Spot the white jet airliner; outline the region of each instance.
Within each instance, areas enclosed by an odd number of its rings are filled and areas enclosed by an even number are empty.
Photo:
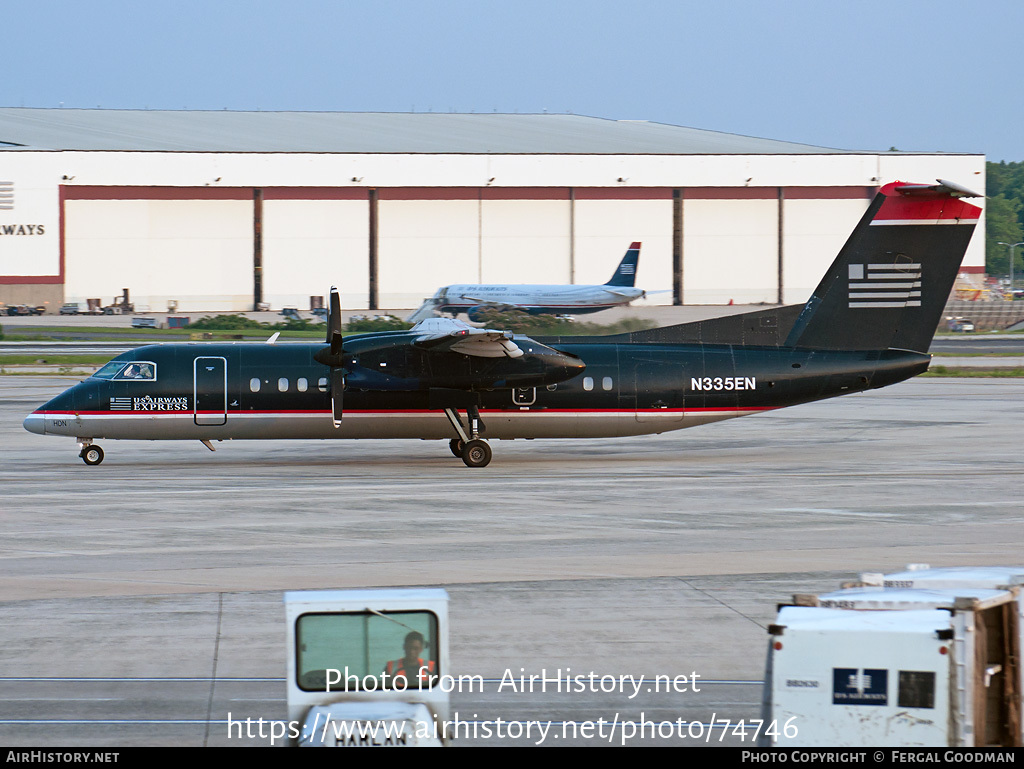
[[[634,286],[641,242],[633,242],[608,282],[601,285],[494,284],[490,285],[469,284],[451,285],[439,289],[435,296],[425,302],[408,320],[414,323],[437,313],[466,314],[474,323],[487,320],[479,314],[486,309],[517,310],[533,314],[578,314],[591,313],[629,303],[645,295],[645,291]]]

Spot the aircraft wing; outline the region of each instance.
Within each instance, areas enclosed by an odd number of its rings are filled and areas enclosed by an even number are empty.
[[[526,309],[523,305],[500,300],[490,297],[477,297],[466,294],[462,294],[459,298],[465,300],[479,303],[480,305],[490,307],[501,310],[516,309]]]
[[[490,329],[478,329],[456,319],[444,318],[428,318],[416,324],[411,331],[419,334],[412,341],[413,345],[422,349],[434,351],[449,351],[477,357],[503,357],[516,358],[521,357],[524,353],[513,340],[513,332]]]
[[[433,297],[425,300],[417,310],[405,320],[413,323],[435,316],[437,303]]]

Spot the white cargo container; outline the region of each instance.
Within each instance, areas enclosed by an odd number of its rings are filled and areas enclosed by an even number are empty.
[[[861,582],[865,585],[879,584],[888,588],[956,589],[971,588],[984,588],[1002,590],[1017,588],[1017,611],[1016,624],[1018,632],[1018,648],[1024,650],[1024,587],[1024,567],[1018,566],[1002,567],[998,566],[976,567],[942,567],[932,568],[926,564],[910,564],[904,571],[881,575],[871,574],[861,574]],[[1024,692],[1024,666],[1018,664],[1019,681],[1018,685],[1019,691]],[[1024,718],[1022,718],[1020,744],[1024,744]]]
[[[954,586],[937,589],[914,587],[882,587],[885,577],[875,586],[860,586],[817,596],[794,596],[794,605],[782,606],[772,627],[767,660],[764,703],[767,720],[791,724],[791,728],[773,737],[773,746],[1009,746],[1021,744],[1019,588],[996,581],[997,587]]]
[[[880,586],[896,588],[924,588],[941,589],[976,588],[1007,589],[1024,585],[1024,567],[950,567],[932,568],[926,564],[910,564],[905,571],[886,574],[861,574],[861,584],[865,586]]]
[[[306,746],[439,746],[448,742],[440,725],[449,719],[449,695],[440,684],[441,677],[450,675],[448,635],[448,595],[443,589],[383,589],[379,590],[297,591],[285,593],[288,640],[287,703],[293,745]]]

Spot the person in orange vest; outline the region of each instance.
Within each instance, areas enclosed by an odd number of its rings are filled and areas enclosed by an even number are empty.
[[[403,646],[404,652],[404,657],[397,660],[388,661],[385,671],[388,682],[392,688],[423,688],[429,685],[434,676],[435,664],[433,660],[424,660],[421,656],[426,644],[423,634],[416,631],[410,631],[405,637]],[[404,679],[400,684],[398,679]]]

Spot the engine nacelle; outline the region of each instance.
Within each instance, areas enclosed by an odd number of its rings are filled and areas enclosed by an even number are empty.
[[[468,319],[473,322],[483,323],[486,322],[486,318],[484,314],[487,310],[492,310],[495,308],[485,305],[478,305],[469,308],[466,312]]]

